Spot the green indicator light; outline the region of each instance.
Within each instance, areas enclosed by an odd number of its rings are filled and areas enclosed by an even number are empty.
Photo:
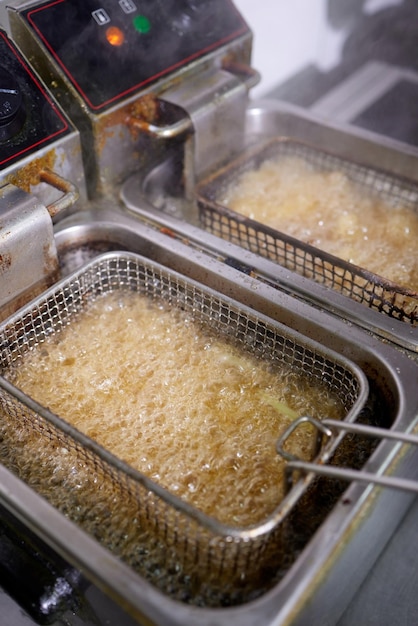
[[[142,34],[146,34],[150,31],[151,27],[151,24],[149,20],[146,16],[142,15],[137,15],[133,20],[133,25],[136,31]]]

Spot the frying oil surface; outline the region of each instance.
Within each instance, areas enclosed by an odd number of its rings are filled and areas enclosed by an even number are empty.
[[[418,290],[418,256],[416,244],[418,236],[418,211],[408,207],[392,206],[376,193],[362,189],[349,180],[346,175],[339,171],[327,172],[315,171],[302,159],[296,156],[265,161],[258,170],[249,171],[241,176],[221,200],[228,207],[246,216],[301,240],[351,263],[358,265],[406,287]]]
[[[284,428],[296,415],[309,414],[318,417],[342,418],[344,411],[338,400],[331,396],[328,388],[281,366],[277,368],[231,345],[197,324],[185,313],[151,301],[142,295],[120,292],[99,297],[71,324],[33,349],[10,375],[14,384],[127,463],[205,512],[228,524],[243,526],[259,522],[277,506],[282,495],[283,463],[275,451],[275,443]],[[305,457],[310,455],[312,440],[310,432],[298,429],[298,438],[292,440],[292,451]]]

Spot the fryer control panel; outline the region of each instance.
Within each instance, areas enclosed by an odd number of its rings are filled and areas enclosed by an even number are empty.
[[[52,0],[22,12],[24,19],[52,56],[90,109],[98,112],[104,110],[122,98],[156,81],[248,32],[248,27],[230,0]]]
[[[67,120],[58,108],[39,80],[32,71],[17,49],[4,32],[0,30],[0,170],[33,153],[62,136],[72,131]]]

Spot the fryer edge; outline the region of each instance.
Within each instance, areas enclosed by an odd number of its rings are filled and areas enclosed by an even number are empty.
[[[173,238],[166,230],[143,224],[139,227],[127,212],[98,210],[86,215],[75,216],[59,227],[56,237],[58,246],[66,240],[94,239],[122,241],[128,232],[129,247],[136,247],[141,240],[149,243],[151,256],[163,255],[165,264],[175,265],[175,269],[196,278],[196,274],[207,283],[217,282],[217,289],[227,293],[262,312],[291,325],[301,331],[326,343],[335,340],[336,335],[350,333],[350,340],[355,346],[355,359],[362,367],[370,360],[389,369],[399,391],[400,405],[396,424],[399,429],[409,428],[418,416],[418,400],[407,396],[405,389],[417,384],[418,370],[414,361],[393,348],[378,341],[368,333],[329,315],[264,284],[226,265],[191,248],[188,243]],[[310,616],[317,605],[321,619],[317,622],[309,619],[309,623],[324,623],[320,600],[328,597],[329,581],[324,574],[331,566],[338,569],[339,563],[351,563],[352,546],[359,544],[358,555],[371,566],[412,501],[410,496],[401,492],[393,493],[373,487],[365,488],[353,483],[346,493],[362,494],[362,501],[350,512],[351,528],[358,527],[362,532],[352,535],[348,528],[344,534],[344,547],[340,543],[331,547],[330,538],[336,540],[328,519],[304,552],[304,559],[298,560],[297,569],[310,566],[313,551],[320,553],[319,573],[311,583],[297,576],[289,584],[287,575],[284,582],[250,606],[228,610],[201,610],[174,604],[170,615],[176,616],[174,624],[187,623],[187,617],[199,618],[199,624],[230,623],[231,618],[237,618],[239,624],[259,623],[260,610],[269,624],[297,624],[309,608]],[[366,553],[362,548],[362,536],[368,534],[370,519],[376,517],[377,511],[385,516],[385,527],[379,529],[379,547]],[[400,447],[386,442],[381,444],[373,457],[373,464],[383,460],[386,465]],[[404,472],[406,462],[409,475],[414,476],[412,459],[416,461],[416,454],[410,453],[390,469],[396,474]],[[362,580],[356,576],[354,589],[345,588],[341,613]],[[366,498],[371,489],[380,494],[373,506]],[[283,316],[284,309],[291,302],[293,306],[292,316]],[[291,589],[290,599],[283,601],[283,588]],[[159,600],[170,608],[172,601],[164,597]],[[332,517],[341,525],[336,512]],[[134,606],[137,599],[134,593]],[[349,349],[351,359],[354,355]]]

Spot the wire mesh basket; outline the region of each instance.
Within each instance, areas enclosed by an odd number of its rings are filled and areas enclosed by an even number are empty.
[[[209,177],[197,187],[199,218],[204,229],[222,238],[237,244],[314,281],[337,291],[350,298],[397,320],[416,326],[418,321],[418,293],[414,287],[400,285],[367,269],[349,262],[229,208],[223,200],[228,190],[239,181],[243,174],[256,171],[267,161],[297,157],[315,172],[341,172],[358,188],[378,195],[392,207],[406,207],[414,210],[418,209],[418,186],[410,181],[396,177],[383,171],[373,169],[314,148],[302,142],[285,138],[276,138],[261,146],[251,148],[237,159]]]
[[[61,333],[68,325],[77,324],[78,317],[99,295],[127,290],[189,313],[195,321],[261,359],[286,364],[324,384],[338,396],[344,407],[346,421],[355,421],[368,399],[368,383],[362,371],[345,358],[236,302],[147,259],[133,254],[116,252],[102,255],[52,288],[6,321],[0,329],[2,376],[0,380],[1,432],[0,460],[66,515],[127,562],[141,574],[175,598],[197,604],[234,603],[239,596],[267,584],[261,573],[278,567],[286,552],[282,531],[283,523],[294,504],[308,488],[309,478],[302,479],[263,522],[247,528],[239,528],[219,522],[178,497],[124,462],[66,421],[27,396],[3,376],[10,370],[17,367],[26,353],[41,347],[46,338]],[[37,448],[31,462],[23,461],[20,452],[35,437]],[[318,459],[328,459],[340,443],[338,437],[318,454]],[[44,464],[47,472],[40,477],[39,470]]]

